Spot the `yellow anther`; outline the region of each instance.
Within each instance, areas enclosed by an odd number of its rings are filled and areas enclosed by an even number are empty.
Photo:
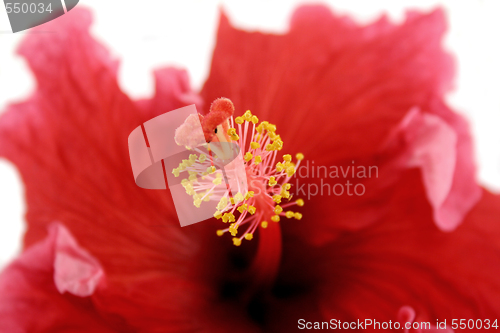
[[[202,155],[200,155],[198,159],[199,161],[199,162],[203,163],[206,159],[206,155],[204,154]]]
[[[228,229],[232,236],[236,236],[237,234],[237,230],[238,226],[234,223],[232,223]]]
[[[249,152],[247,152],[244,156],[244,160],[247,162],[249,162],[253,157],[253,155]]]
[[[287,211],[285,214],[285,215],[287,218],[291,218],[294,217],[294,212],[290,211]]]
[[[256,142],[251,142],[250,145],[252,149],[256,149],[260,148],[260,144]]]
[[[262,223],[261,221],[261,227],[265,229],[266,227],[267,229],[268,223],[267,221],[263,221]]]
[[[293,176],[295,172],[295,168],[292,166],[291,166],[286,169],[286,173],[288,177],[292,177]]]
[[[274,144],[272,144],[274,149],[277,150],[281,150],[283,146],[283,141],[281,139],[277,139],[277,140],[272,143]]]
[[[231,240],[233,240],[233,244],[236,246],[240,246],[241,244],[241,240],[239,238],[235,237]]]
[[[271,132],[275,132],[276,130],[276,125],[272,124],[268,124],[266,127],[267,131]]]
[[[262,162],[262,157],[260,155],[256,155],[254,159],[254,162],[256,165]]]
[[[274,194],[273,199],[277,204],[281,203],[281,201],[282,197],[279,195],[275,195]]]
[[[213,216],[217,219],[220,219],[222,217],[222,213],[220,211],[216,211]]]
[[[237,124],[242,124],[244,121],[245,120],[241,117],[237,117],[236,116],[235,121]]]
[[[280,162],[279,161],[276,165],[276,170],[277,172],[281,172],[284,168],[283,164]]]
[[[297,153],[296,155],[296,159],[299,160],[299,161],[304,159],[304,155],[301,153]]]
[[[257,124],[259,121],[258,116],[257,118],[254,114],[251,118],[251,122],[254,124]]]
[[[190,154],[189,157],[190,160],[195,161],[196,160],[198,156],[195,154]]]
[[[281,196],[287,199],[291,198],[290,197],[290,193],[287,191],[283,189],[281,192]]]
[[[212,184],[219,185],[220,185],[222,181],[222,179],[220,178],[215,178],[212,182],[214,183]]]
[[[274,145],[272,144],[267,144],[265,149],[268,151],[273,151],[274,149]]]
[[[264,130],[264,126],[262,122],[261,124],[260,124],[256,127],[256,131],[260,134],[262,134],[263,130]]]
[[[290,154],[285,154],[287,155],[283,155],[283,160],[287,162],[290,162],[292,158]]]
[[[246,210],[248,205],[246,204],[244,204],[240,206],[236,209],[241,213],[244,213],[242,212]]]
[[[216,178],[222,178],[223,177],[222,173],[217,173],[216,176]]]
[[[191,183],[187,180],[189,179],[182,179],[181,184],[181,185],[185,187],[189,184]]]
[[[231,197],[230,200],[231,204],[233,204],[234,206],[235,202],[235,201],[233,197]]]
[[[234,128],[230,128],[227,130],[227,134],[230,136],[236,135],[236,129]]]
[[[297,205],[301,207],[304,206],[304,200],[302,199],[297,199],[296,202]]]
[[[188,170],[189,175],[197,175],[197,172],[192,170]]]
[[[233,222],[235,221],[235,217],[232,213],[228,212],[230,213],[225,213],[222,217],[223,222],[227,223],[228,222]]]
[[[280,217],[277,215],[275,215],[271,217],[271,220],[275,222],[279,222],[280,221]]]
[[[179,175],[179,170],[178,168],[174,168],[172,171],[172,175],[173,173],[175,177],[178,177]]]
[[[197,175],[195,174],[190,175],[188,178],[191,182],[192,181],[197,179]]]
[[[207,168],[206,171],[207,172],[210,174],[215,172],[216,170],[215,166],[211,166]]]
[[[219,202],[217,206],[217,209],[220,211],[224,209],[227,205],[227,199],[226,197],[222,197]]]
[[[283,187],[286,189],[284,190],[289,190],[291,188],[291,184],[289,183],[285,183]]]
[[[199,199],[195,199],[194,202],[194,206],[198,208],[200,207],[202,201],[200,200],[202,199],[197,198]]]
[[[254,239],[253,238],[253,234],[252,233],[249,233],[245,234],[245,239],[250,240]]]
[[[253,215],[253,213],[254,215],[256,211],[256,207],[252,206],[249,206],[248,208],[248,212]]]
[[[245,200],[249,200],[248,199],[253,197],[255,193],[254,191],[248,191],[246,195],[245,196]]]
[[[249,110],[248,110],[244,113],[243,118],[247,121],[251,121],[252,115],[251,111]]]
[[[301,220],[302,216],[302,214],[298,212],[297,211],[294,215],[295,219],[300,220]]]
[[[239,140],[239,136],[236,134],[234,135],[232,135],[231,138],[233,141],[238,141]]]
[[[216,232],[218,236],[223,236],[224,232],[224,230],[217,230],[217,232]]]
[[[274,176],[271,176],[269,180],[269,186],[273,186],[277,184],[277,181],[276,181]]]
[[[244,200],[244,198],[242,194],[240,193],[242,192],[238,192],[234,197],[234,201],[237,203],[238,203]]]
[[[277,205],[276,206],[274,210],[275,214],[277,214],[277,215],[281,213],[283,210],[283,208],[281,206]]]

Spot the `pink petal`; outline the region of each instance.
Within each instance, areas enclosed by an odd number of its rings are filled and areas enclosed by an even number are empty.
[[[29,248],[17,259],[4,270],[0,276],[0,332],[52,332],[63,330],[77,332],[115,332],[112,325],[104,320],[96,310],[90,298],[84,298],[72,296],[90,296],[103,281],[104,275],[101,267],[95,258],[77,244],[73,237],[65,227],[60,224],[54,224],[50,226],[47,238]],[[74,295],[63,293],[65,289]]]
[[[56,229],[57,236],[55,247],[54,274],[55,285],[60,293],[67,291],[77,296],[85,297],[93,294],[96,288],[104,276],[104,272],[96,259],[78,245],[76,241],[64,227],[57,225],[51,227]]]
[[[433,209],[434,220],[442,230],[450,231],[456,228],[470,210],[480,199],[481,191],[475,180],[474,174],[475,168],[470,160],[470,152],[463,145],[459,145],[459,135],[464,136],[463,129],[453,127],[436,115],[423,113],[416,109],[412,109],[397,128],[394,135],[399,136],[398,140],[405,140],[407,144],[406,153],[407,159],[404,163],[409,167],[419,167],[422,171],[422,175],[427,197]],[[469,157],[464,159],[464,155]]]

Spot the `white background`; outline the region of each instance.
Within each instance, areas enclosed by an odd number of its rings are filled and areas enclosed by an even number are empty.
[[[137,1],[109,0],[81,0],[79,5],[93,8],[95,21],[91,32],[112,50],[113,54],[121,59],[119,78],[123,90],[134,98],[152,95],[153,85],[151,73],[154,68],[170,65],[186,68],[191,76],[192,86],[200,88],[208,73],[212,49],[214,45],[219,9],[222,5],[234,24],[241,28],[279,33],[286,32],[288,19],[296,5],[310,1],[279,1],[275,0],[257,1],[224,1],[208,0],[186,1],[144,0]],[[470,120],[475,140],[476,157],[479,167],[478,177],[481,183],[492,190],[500,191],[500,19],[500,0],[456,0],[444,1],[420,0],[416,1],[392,0],[338,1],[322,1],[338,12],[350,15],[361,23],[371,22],[385,12],[395,22],[403,20],[405,10],[415,8],[427,11],[440,5],[446,9],[449,21],[449,31],[445,40],[445,47],[454,53],[458,60],[458,72],[455,92],[448,96],[449,103]],[[10,163],[0,158],[0,268],[18,253],[24,227],[23,216],[25,209],[22,187],[18,173]],[[9,101],[22,100],[34,89],[33,80],[23,59],[15,55],[15,48],[26,33],[9,34],[10,28],[4,6],[0,5],[0,113]]]

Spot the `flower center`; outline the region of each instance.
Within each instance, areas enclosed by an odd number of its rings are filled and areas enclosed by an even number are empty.
[[[197,148],[192,148],[201,155],[191,154],[189,160],[185,160],[171,172],[177,177],[186,172],[190,175],[181,181],[187,193],[193,197],[194,206],[200,208],[202,201],[218,201],[215,217],[230,225],[226,228],[217,230],[217,235],[222,236],[227,233],[231,234],[234,245],[239,246],[243,239],[252,240],[257,229],[267,229],[270,222],[277,223],[283,217],[301,219],[302,213],[285,210],[293,206],[303,206],[304,202],[301,198],[293,201],[289,191],[291,187],[289,180],[294,174],[304,156],[300,152],[296,156],[296,163],[292,161],[292,156],[288,154],[279,156],[284,144],[281,138],[276,132],[276,125],[263,121],[259,123],[259,119],[248,110],[240,117],[233,118],[234,107],[229,99],[221,98],[213,102],[209,114],[204,118],[200,116],[201,123],[209,154]],[[233,193],[235,190],[222,182],[226,177],[222,170],[216,170],[213,163],[225,158],[231,154],[231,146],[217,143],[236,143],[240,149],[239,153],[243,162],[240,168],[244,169],[248,191]],[[176,141],[181,142],[182,138],[178,138],[176,133]]]

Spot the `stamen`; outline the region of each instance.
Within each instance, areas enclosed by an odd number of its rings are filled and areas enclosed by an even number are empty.
[[[278,151],[282,150],[284,144],[275,125],[265,121],[259,123],[259,119],[248,110],[241,116],[233,118],[234,107],[231,101],[222,97],[213,102],[209,114],[205,117],[199,116],[208,147],[208,154],[196,148],[193,149],[200,155],[192,154],[171,171],[176,176],[185,175],[181,182],[185,189],[187,194],[193,197],[193,203],[195,207],[203,207],[203,201],[217,201],[217,210],[213,216],[224,223],[230,223],[228,228],[217,230],[216,234],[221,237],[226,233],[231,234],[234,246],[240,246],[243,239],[252,240],[259,225],[262,230],[269,227],[268,221],[279,222],[281,216],[299,220],[303,217],[301,213],[290,211],[284,212],[284,208],[295,206],[301,207],[305,204],[303,199],[291,200],[292,196],[289,191],[291,187],[290,181],[305,156],[299,152],[295,156],[297,163],[292,162],[292,155],[288,154],[282,155],[283,160],[279,161]],[[211,148],[215,149],[216,159],[220,153],[215,146],[209,144],[214,141],[236,142],[240,147],[244,162],[248,187],[248,192],[244,195],[240,192],[234,193],[227,187],[221,170],[216,170]],[[179,133],[183,135],[188,135],[190,127],[186,125]],[[192,142],[185,137],[178,138],[177,142]],[[240,227],[244,227],[241,236],[237,237]]]

